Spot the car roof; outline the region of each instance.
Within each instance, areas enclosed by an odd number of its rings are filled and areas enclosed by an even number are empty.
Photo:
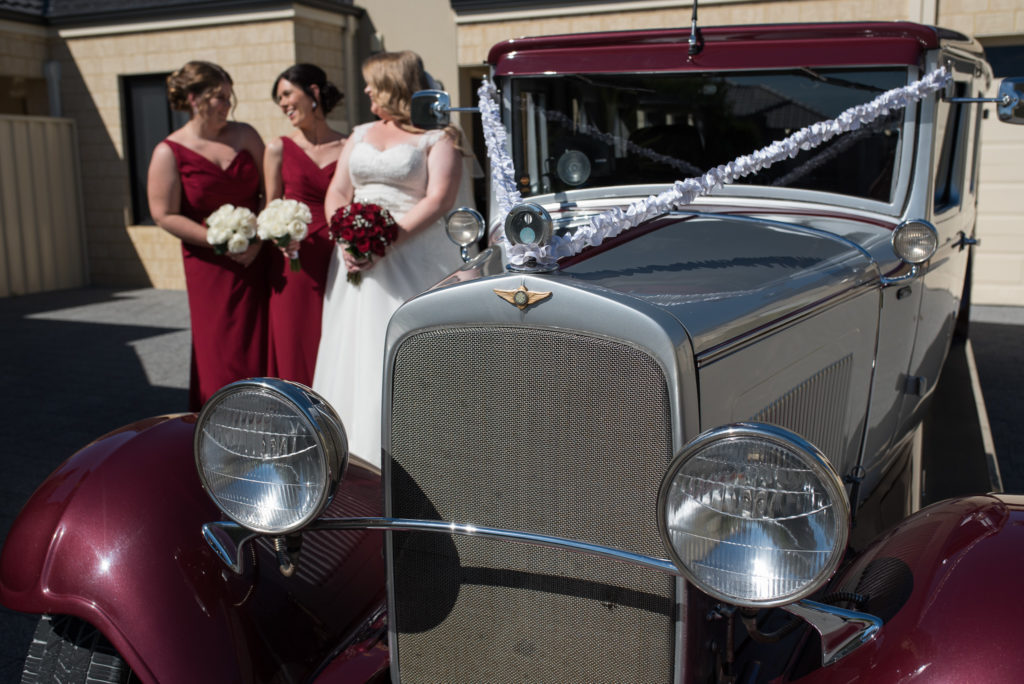
[[[806,66],[921,65],[922,51],[948,46],[959,51],[981,55],[981,49],[976,41],[954,31],[908,22],[851,22],[847,23],[774,24],[704,27],[699,30],[705,47],[692,58],[688,55],[689,28],[605,32],[518,38],[499,43],[490,50],[488,60],[497,75],[551,75],[559,73],[628,73],[665,71],[788,68]]]

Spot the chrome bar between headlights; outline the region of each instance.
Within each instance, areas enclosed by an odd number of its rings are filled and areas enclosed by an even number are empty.
[[[320,518],[305,526],[302,531],[341,530],[363,529],[401,531],[417,531],[508,539],[539,546],[568,549],[589,555],[608,558],[682,577],[681,573],[670,560],[656,558],[599,545],[544,535],[444,521],[382,518]],[[214,522],[203,525],[203,536],[221,560],[237,573],[241,572],[241,548],[244,543],[261,535],[233,522]]]
[[[594,544],[550,536],[462,523],[429,520],[365,517],[361,518],[321,518],[304,527],[303,531],[368,529],[388,531],[417,531],[505,539],[538,546],[567,549],[594,556],[607,558],[685,578],[676,566],[670,561]],[[821,635],[822,663],[827,666],[839,660],[874,638],[882,626],[882,621],[874,616],[804,599],[781,608],[805,620]],[[204,537],[218,557],[236,573],[242,572],[242,548],[244,544],[262,535],[232,522],[221,521],[204,524],[202,529]]]

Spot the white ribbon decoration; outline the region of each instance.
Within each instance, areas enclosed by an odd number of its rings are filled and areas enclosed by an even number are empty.
[[[616,208],[591,216],[589,224],[580,227],[570,235],[553,237],[550,245],[511,245],[499,227],[495,241],[501,245],[507,262],[520,266],[533,259],[542,267],[556,266],[558,259],[576,255],[588,247],[600,245],[603,241],[674,209],[691,203],[695,199],[737,179],[757,172],[782,160],[795,157],[799,152],[812,149],[842,133],[857,129],[892,111],[917,102],[944,87],[951,77],[943,66],[915,82],[886,92],[867,103],[849,108],[835,118],[810,125],[781,140],[694,177],[676,181],[669,190],[633,203],[624,209]],[[508,137],[499,115],[494,84],[486,78],[478,90],[479,104],[496,200],[502,218],[522,199],[514,179],[514,165],[507,147]]]

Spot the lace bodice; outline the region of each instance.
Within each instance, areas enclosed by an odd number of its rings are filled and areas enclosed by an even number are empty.
[[[444,134],[440,131],[433,131],[423,134],[415,144],[403,143],[381,150],[363,139],[371,123],[355,127],[352,136],[354,145],[349,158],[349,171],[354,190],[354,200],[362,202],[372,202],[388,208],[391,212],[399,216],[409,209],[425,195],[427,184],[427,154],[431,146]]]

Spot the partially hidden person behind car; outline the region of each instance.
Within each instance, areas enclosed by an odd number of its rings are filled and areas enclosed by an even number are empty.
[[[220,387],[236,380],[265,374],[267,360],[266,343],[268,294],[267,285],[267,260],[271,250],[255,240],[235,251],[219,249],[208,241],[207,219],[225,204],[244,208],[255,214],[261,205],[263,144],[255,129],[246,123],[227,120],[232,109],[232,79],[224,69],[210,62],[190,61],[167,77],[168,100],[172,109],[190,112],[189,120],[155,147],[146,179],[150,212],[157,224],[181,240],[192,333],[192,355],[189,400],[190,410],[197,410]]]

